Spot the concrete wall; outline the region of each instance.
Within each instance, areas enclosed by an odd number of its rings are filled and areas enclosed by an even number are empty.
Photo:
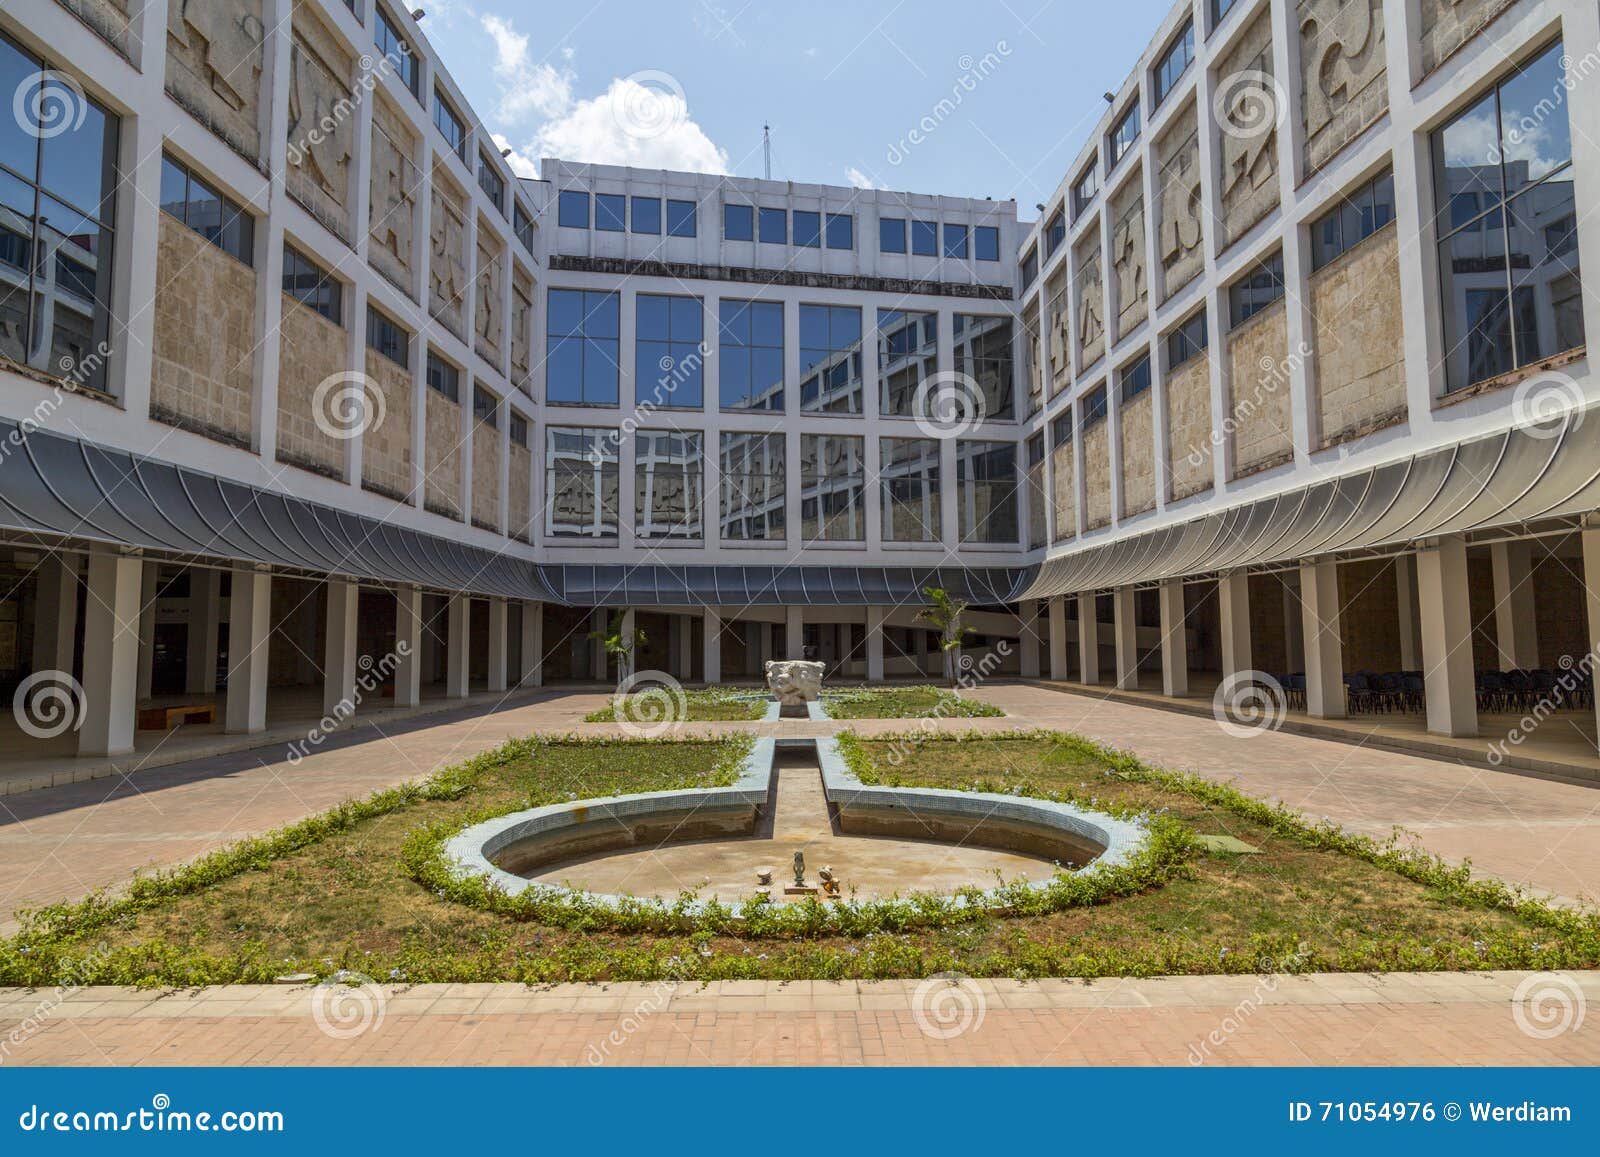
[[[424,506],[433,512],[451,518],[462,518],[462,473],[463,455],[460,405],[467,403],[464,397],[459,405],[431,388],[425,394],[424,461]],[[465,391],[471,387],[463,383],[461,389]]]
[[[465,338],[465,316],[468,290],[467,241],[468,222],[464,193],[445,173],[442,164],[436,163],[431,193],[429,288],[428,304],[431,315],[458,338]]]
[[[1218,140],[1220,151],[1220,193],[1222,216],[1222,245],[1231,245],[1279,205],[1277,131],[1270,114],[1258,124],[1252,115],[1253,102],[1272,94],[1269,86],[1275,82],[1272,55],[1272,28],[1269,8],[1263,7],[1245,32],[1238,37],[1219,67],[1218,90],[1231,96],[1236,103],[1230,120],[1238,127],[1221,131]]]
[[[472,438],[473,468],[472,521],[483,529],[498,529],[500,524],[501,430],[483,421],[474,420]]]
[[[1165,378],[1164,387],[1166,416],[1169,501],[1176,501],[1213,487],[1213,440],[1212,435],[1210,362],[1209,353],[1191,358]]]
[[[417,198],[423,193],[424,183],[417,167],[418,138],[394,104],[380,94],[373,104],[370,152],[370,208],[368,228],[368,263],[408,296],[414,296],[416,221]]]
[[[1301,108],[1305,170],[1315,172],[1388,110],[1383,0],[1301,0],[1297,6],[1302,80]]]
[[[341,240],[349,242],[353,235],[350,222],[354,209],[355,118],[342,111],[350,106],[356,58],[330,31],[311,4],[298,0],[294,5],[287,122],[286,191]]]
[[[1320,445],[1324,447],[1358,438],[1405,419],[1407,406],[1397,232],[1392,224],[1317,272],[1311,282]]]
[[[1424,72],[1431,72],[1471,38],[1486,27],[1488,23],[1512,6],[1513,0],[1418,0],[1420,43],[1420,62]]]
[[[1083,482],[1085,509],[1085,530],[1093,530],[1110,524],[1113,513],[1110,456],[1110,423],[1109,416],[1082,433],[1081,439],[1084,462]]]
[[[414,491],[412,441],[412,380],[410,372],[368,348],[365,354],[365,368],[369,388],[375,396],[370,403],[369,413],[382,413],[382,419],[363,433],[362,483],[365,488],[401,501],[409,501]]]
[[[1135,171],[1111,201],[1112,237],[1113,307],[1116,311],[1117,337],[1124,337],[1148,317],[1147,247],[1142,175]]]
[[[1169,298],[1203,272],[1205,268],[1203,195],[1198,130],[1195,112],[1192,103],[1160,137],[1156,145],[1160,197],[1158,209],[1158,256],[1162,269],[1162,300]]]
[[[347,332],[297,300],[284,295],[279,335],[278,409],[275,452],[278,460],[342,480],[345,472],[345,444],[316,422],[318,386],[343,371],[347,357]]]
[[[1262,310],[1236,327],[1226,338],[1231,396],[1227,414],[1232,439],[1235,476],[1258,472],[1289,461],[1293,451],[1291,393],[1285,365],[1287,352],[1286,311],[1282,301]]]
[[[1147,389],[1120,408],[1119,432],[1122,478],[1122,517],[1128,518],[1153,509],[1156,501],[1156,480],[1153,417],[1153,389]]]

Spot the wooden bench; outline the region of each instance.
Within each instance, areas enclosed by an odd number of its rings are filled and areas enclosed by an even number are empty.
[[[215,708],[212,703],[149,707],[138,712],[138,729],[143,730],[170,730],[181,724],[194,723],[211,723],[215,721]]]

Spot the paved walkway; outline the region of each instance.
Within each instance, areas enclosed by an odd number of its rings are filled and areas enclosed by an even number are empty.
[[[90,988],[66,995],[0,989],[0,1062],[35,1065],[847,1065],[1447,1065],[1492,1063],[1517,1066],[1600,1064],[1600,1019],[1540,1020],[1533,997],[1555,985],[1576,1001],[1600,1006],[1600,973],[1544,975],[1481,973],[1265,977],[1189,977],[1134,981],[720,982],[709,986],[660,984],[566,985],[537,990],[494,984],[350,988],[233,987],[166,996],[128,989]]]

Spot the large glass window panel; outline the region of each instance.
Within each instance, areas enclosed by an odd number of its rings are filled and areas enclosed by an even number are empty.
[[[12,115],[9,108],[0,117],[0,163],[23,179],[31,182],[36,179],[38,170],[38,132],[28,116],[18,117]],[[25,106],[31,92],[38,90],[42,68],[40,62],[0,35],[0,92],[7,94],[20,94]]]
[[[754,233],[753,207],[746,204],[729,203],[723,206],[723,217],[724,239],[738,241],[753,241]]]
[[[916,416],[915,402],[918,388],[937,371],[937,314],[930,311],[905,311],[880,309],[878,313],[878,350],[881,412],[887,415],[907,417]]]
[[[662,231],[662,204],[660,198],[633,196],[631,200],[631,231],[637,234],[660,235]]]
[[[703,537],[703,471],[702,438],[701,433],[660,430],[639,430],[635,436],[635,531],[639,538],[696,540]]]
[[[558,204],[558,224],[562,227],[588,229],[590,224],[589,211],[589,193],[578,190],[564,190],[559,193]]]
[[[879,224],[880,236],[879,252],[902,254],[906,253],[906,221],[902,218],[880,218]]]
[[[1006,544],[1018,542],[1018,489],[1016,444],[1011,442],[959,441],[956,454],[959,537],[962,543]]]
[[[1562,46],[1557,43],[1526,64],[1499,86],[1499,153],[1505,176],[1505,195],[1509,197],[1565,167],[1571,160],[1571,142],[1566,105],[1565,69],[1562,60]]]
[[[802,305],[800,309],[800,340],[801,408],[809,412],[858,414],[862,412],[861,327],[860,311],[857,307]]]
[[[941,536],[941,506],[939,442],[931,439],[881,438],[879,477],[882,499],[882,539],[887,542],[938,542]]]
[[[782,411],[784,407],[784,337],[783,307],[781,303],[723,299],[720,303],[718,363],[720,407],[731,410],[753,409]]]
[[[618,432],[614,429],[575,427],[548,427],[547,432],[546,461],[546,534],[554,538],[613,539],[618,536],[619,482]]]
[[[45,120],[40,137],[40,183],[44,190],[81,212],[108,223],[112,221],[116,170],[115,165],[117,120],[57,78],[49,78],[43,86],[41,111],[48,118],[54,108],[68,110],[68,118],[59,122]]]
[[[640,294],[637,299],[635,378],[637,403],[647,401],[658,407],[700,408],[703,404],[703,303],[701,298]]]
[[[625,197],[620,194],[595,194],[595,229],[602,231],[623,232],[625,227]]]
[[[793,215],[793,241],[797,246],[808,247],[820,247],[821,218],[819,213],[814,211],[796,210]]]
[[[826,218],[826,248],[846,250],[853,249],[853,216],[846,214],[829,214]]]
[[[954,317],[955,371],[975,384],[982,399],[982,419],[1006,419],[1014,416],[1014,370],[1012,356],[1013,327],[1010,317],[958,314]]]
[[[782,541],[785,535],[786,474],[785,469],[785,437],[782,433],[722,432],[720,446],[721,538],[726,541]]]
[[[807,541],[865,541],[864,489],[865,485],[864,437],[825,434],[806,434],[801,436],[801,510],[803,538]]]
[[[695,237],[697,233],[696,205],[694,201],[669,199],[666,203],[666,222],[668,235],[676,237]]]
[[[974,254],[978,261],[998,261],[1000,256],[999,228],[994,226],[978,226],[973,230]]]
[[[600,291],[550,289],[549,294],[546,378],[547,401],[553,404],[617,405],[618,398],[619,295]]]
[[[1585,345],[1578,260],[1577,215],[1571,178],[1565,176],[1548,181],[1510,202],[1508,215],[1513,312],[1513,335],[1518,364],[1526,364],[1572,350]]]
[[[944,227],[944,256],[949,258],[964,259],[968,258],[968,230],[966,225],[946,223]]]
[[[780,208],[760,208],[759,213],[759,239],[761,243],[778,244],[788,244],[788,217],[787,210]]]
[[[35,248],[34,226],[36,193],[32,186],[0,171],[0,354],[20,363],[29,361],[27,341],[30,319],[35,312],[32,306],[32,276]]]
[[[911,224],[912,250],[914,256],[938,256],[938,225],[936,221],[913,220]]]

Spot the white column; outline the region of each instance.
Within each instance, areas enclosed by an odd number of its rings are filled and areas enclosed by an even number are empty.
[[[78,555],[70,552],[45,556],[36,570],[36,607],[34,618],[33,672],[57,671],[70,675],[73,671],[74,648],[78,611]]]
[[[721,645],[722,617],[719,609],[707,608],[702,612],[703,632],[703,678],[708,685],[713,685],[721,682]]]
[[[1187,696],[1188,690],[1188,664],[1185,591],[1183,580],[1170,580],[1162,583],[1159,589],[1159,606],[1163,695],[1171,697]]]
[[[446,696],[456,700],[469,696],[470,648],[470,599],[466,594],[457,593],[447,596],[447,629],[445,642],[446,660]]]
[[[225,711],[227,733],[259,733],[266,728],[266,714],[270,627],[271,575],[245,566],[232,569],[230,585],[229,646],[228,682]]]
[[[525,601],[522,606],[521,627],[521,657],[522,669],[520,683],[528,687],[542,686],[543,630],[543,603],[538,601]]]
[[[423,594],[418,587],[402,586],[396,591],[396,623],[395,632],[394,707],[416,707],[420,700],[423,626],[422,619]]]
[[[190,589],[186,654],[186,692],[190,694],[212,694],[217,690],[216,671],[221,604],[220,597],[221,571],[208,567],[197,567],[190,570]]]
[[[1525,541],[1492,543],[1490,549],[1493,574],[1497,650],[1500,670],[1531,669],[1539,666],[1534,588],[1531,579],[1531,544]]]
[[[140,558],[96,551],[89,555],[84,645],[83,722],[78,734],[78,754],[83,757],[131,753],[134,745],[142,566]]]
[[[1346,696],[1343,680],[1342,645],[1340,626],[1341,606],[1336,562],[1329,561],[1301,566],[1299,573],[1308,715],[1320,718],[1343,718],[1347,713]]]
[[[140,701],[148,699],[152,691],[157,592],[159,578],[158,565],[153,562],[144,562],[141,583],[141,602],[138,637],[139,649],[137,696]]]
[[[626,653],[618,657],[618,677],[619,683],[633,674],[638,669],[636,613],[635,608],[629,607],[622,610],[621,623],[622,640],[630,648]]]
[[[348,580],[330,579],[326,585],[326,637],[325,641],[323,713],[337,718],[336,712],[341,710],[346,713],[353,713],[357,671],[357,638],[359,585]]]
[[[866,611],[865,652],[866,670],[866,678],[869,683],[882,682],[885,678],[885,660],[884,631],[888,608],[876,606],[867,606]]]
[[[1594,655],[1600,647],[1600,529],[1585,529],[1582,533],[1583,585],[1585,593],[1587,627],[1590,644],[1589,654]],[[1596,696],[1594,709],[1600,722],[1600,696]]]
[[[1477,729],[1471,618],[1465,541],[1459,537],[1449,537],[1416,553],[1428,731],[1449,736],[1475,736]]]
[[[1080,663],[1080,682],[1089,685],[1097,685],[1099,681],[1099,627],[1096,608],[1097,600],[1093,593],[1078,594],[1078,624]]]
[[[1137,689],[1138,682],[1137,675],[1138,658],[1137,645],[1136,592],[1132,587],[1122,587],[1113,592],[1113,619],[1116,671],[1116,686],[1120,689]]]
[[[492,597],[488,602],[488,630],[487,669],[488,689],[492,692],[504,692],[507,688],[507,664],[508,620],[506,599]]]
[[[1047,609],[1049,644],[1049,664],[1050,680],[1065,681],[1069,677],[1066,617],[1066,596],[1054,596],[1047,601]]]
[[[1402,554],[1395,559],[1395,571],[1397,594],[1399,642],[1402,669],[1406,671],[1416,671],[1421,669],[1421,645],[1420,622],[1416,605],[1416,562],[1414,554]]]
[[[1229,676],[1252,669],[1251,638],[1248,578],[1245,572],[1235,572],[1223,576],[1219,581],[1218,588],[1222,673],[1225,679]]]
[[[785,631],[785,658],[791,660],[799,660],[804,658],[803,647],[804,642],[803,615],[802,607],[795,605],[786,608]]]
[[[1039,606],[1037,600],[1025,600],[1019,604],[1019,661],[1021,678],[1038,679],[1041,674],[1041,650],[1038,629]]]

